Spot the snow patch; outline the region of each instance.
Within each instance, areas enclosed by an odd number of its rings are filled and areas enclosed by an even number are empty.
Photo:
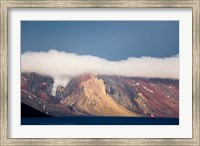
[[[146,87],[143,88],[152,93],[154,92]]]
[[[69,82],[71,78],[71,76],[69,75],[61,75],[58,74],[53,76],[54,78],[54,84],[53,85],[51,94],[54,96],[56,95],[56,92],[57,88],[59,85],[65,87]]]

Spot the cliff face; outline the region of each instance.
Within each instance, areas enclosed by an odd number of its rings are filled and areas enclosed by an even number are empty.
[[[60,106],[65,106],[72,107],[73,105],[73,109],[75,112],[78,111],[83,113],[87,113],[87,115],[98,116],[138,116],[137,114],[132,111],[129,110],[116,102],[110,95],[106,93],[104,81],[102,79],[98,79],[96,75],[90,75],[88,79],[81,81],[78,83],[78,87],[80,90],[76,93],[73,92],[67,96],[68,97],[62,100],[61,101]],[[72,85],[69,86],[73,86],[73,83]]]
[[[54,83],[54,79],[50,77],[39,75],[35,73],[22,73],[21,81],[22,95],[22,102],[25,101],[27,105],[31,106],[34,102],[33,100],[27,101],[28,95],[34,96],[44,103],[48,107],[48,111],[43,109],[37,108],[37,110],[50,113],[53,116],[85,115],[90,116],[130,116],[139,117],[137,116],[146,117],[179,117],[179,85],[178,80],[160,79],[132,78],[128,77],[116,76],[99,75],[89,74],[84,74],[76,77],[72,77],[68,79],[69,83],[65,86],[57,86],[56,93],[55,95],[52,95],[52,87]],[[59,110],[63,112],[59,113]]]

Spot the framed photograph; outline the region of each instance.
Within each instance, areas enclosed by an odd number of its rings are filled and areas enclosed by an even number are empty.
[[[1,145],[199,145],[199,61],[199,41],[200,1],[195,1],[110,1],[33,1],[22,1],[18,0],[8,1],[1,0],[1,101]]]

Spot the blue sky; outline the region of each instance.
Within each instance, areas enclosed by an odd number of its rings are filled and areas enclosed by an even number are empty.
[[[96,56],[110,60],[114,61],[119,60],[124,60],[130,57],[138,57],[145,56],[158,57],[162,58],[164,57],[168,57],[179,54],[179,21],[21,21],[21,49],[22,53],[28,51],[47,51],[51,49],[55,49],[59,51],[64,51],[74,53],[81,55],[89,55]]]

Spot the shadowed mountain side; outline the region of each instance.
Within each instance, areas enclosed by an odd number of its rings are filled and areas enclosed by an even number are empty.
[[[43,118],[41,117],[53,117],[37,110],[34,108],[33,108],[30,106],[23,103],[21,103],[21,117],[24,118],[28,118],[39,117]]]
[[[57,106],[55,104],[49,103],[39,97],[38,97],[31,93],[27,91],[22,89],[21,91],[21,95],[22,103],[27,105],[39,111],[48,115],[50,115],[56,117],[62,117],[70,115],[68,116],[75,116],[79,114],[77,113],[71,112],[70,110],[64,109]]]

